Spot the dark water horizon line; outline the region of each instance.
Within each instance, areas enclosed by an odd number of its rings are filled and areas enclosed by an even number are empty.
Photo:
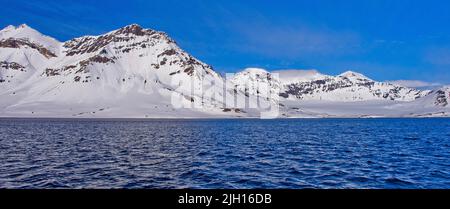
[[[412,117],[408,116],[402,117],[343,117],[285,117],[270,118],[250,117],[154,117],[156,118],[148,117],[100,117],[27,117],[4,117],[0,116],[0,120],[25,120],[23,119],[32,120],[92,120],[109,121],[107,120],[116,121],[134,121],[157,120],[262,120],[260,121],[269,120],[312,120],[331,119],[344,120],[365,119],[369,120],[388,119],[450,119],[450,116],[423,117]]]

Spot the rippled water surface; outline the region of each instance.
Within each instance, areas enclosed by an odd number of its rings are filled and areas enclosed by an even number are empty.
[[[450,119],[311,119],[279,120],[97,120],[31,119],[0,119],[0,188],[215,188],[450,188]]]

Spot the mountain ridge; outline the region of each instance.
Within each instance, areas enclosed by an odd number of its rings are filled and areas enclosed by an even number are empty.
[[[316,70],[301,71],[289,70],[270,72],[264,69],[250,68],[237,73],[230,79],[225,79],[212,68],[181,49],[166,33],[150,29],[145,29],[135,23],[104,34],[93,36],[84,36],[63,42],[42,34],[24,24],[19,26],[8,26],[0,32],[0,96],[4,98],[0,105],[0,116],[21,116],[130,117],[256,117],[263,110],[257,105],[267,107],[275,104],[280,105],[283,117],[303,117],[289,110],[289,105],[294,106],[303,102],[342,102],[355,103],[365,101],[382,101],[389,105],[396,105],[407,102],[425,106],[419,99],[432,95],[434,101],[425,102],[435,105],[423,109],[426,112],[434,111],[448,113],[448,89],[425,91],[382,82],[375,81],[357,72],[348,71],[336,76],[322,74]],[[417,114],[423,114],[422,110],[417,106]],[[190,108],[174,108],[175,105]],[[315,115],[321,117],[323,112]],[[211,98],[204,95],[214,95]]]

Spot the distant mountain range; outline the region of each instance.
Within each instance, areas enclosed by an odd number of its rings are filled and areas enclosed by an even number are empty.
[[[450,116],[450,87],[443,87],[433,90],[421,90],[384,82],[377,82],[359,73],[348,71],[336,76],[325,75],[313,70],[286,70],[269,72],[263,69],[250,68],[226,78],[215,72],[212,67],[200,61],[181,49],[172,38],[163,32],[143,28],[135,24],[124,27],[99,36],[85,36],[62,42],[44,35],[24,24],[19,26],[8,26],[0,31],[0,117],[116,117],[149,118],[232,117],[257,117],[275,106],[277,110],[276,117],[441,117]]]

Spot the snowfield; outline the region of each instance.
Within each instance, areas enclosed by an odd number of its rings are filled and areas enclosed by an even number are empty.
[[[134,24],[97,36],[86,36],[62,42],[44,35],[24,24],[19,26],[9,26],[0,31],[0,117],[64,117],[123,118],[188,118],[287,117],[450,117],[450,86],[434,90],[420,90],[384,82],[378,82],[358,73],[349,71],[336,76],[322,74],[316,70],[286,70],[270,72],[264,69],[250,68],[231,76],[224,77],[215,72],[212,67],[198,60],[183,50],[166,33],[144,28]]]

